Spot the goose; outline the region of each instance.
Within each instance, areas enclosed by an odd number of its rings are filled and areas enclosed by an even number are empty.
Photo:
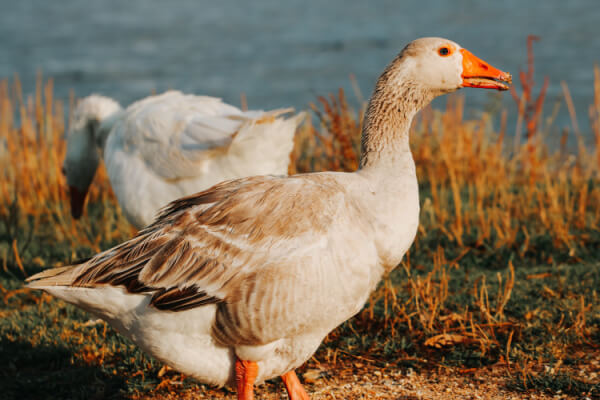
[[[72,216],[77,219],[81,216],[86,195],[99,163],[99,159],[103,156],[111,185],[126,218],[139,230],[151,223],[159,209],[175,199],[204,190],[221,181],[247,176],[273,174],[286,176],[296,128],[305,114],[286,119],[278,117],[292,110],[286,109],[267,111],[243,111],[214,97],[190,95],[175,91],[169,91],[162,94],[148,97],[133,103],[125,110],[113,99],[99,95],[91,95],[80,100],[74,110],[72,125],[67,136],[67,151],[63,167],[69,189]]]
[[[409,146],[409,128],[414,114],[437,96],[465,87],[507,90],[512,76],[493,67],[454,42],[443,38],[422,38],[409,43],[389,65],[377,81],[365,115],[360,166],[356,172],[320,172],[281,177],[270,176],[248,177],[220,183],[202,192],[173,201],[159,215],[156,220],[131,239],[80,264],[46,270],[28,278],[28,287],[40,289],[97,315],[109,322],[116,330],[132,339],[141,349],[183,373],[208,384],[234,386],[239,400],[253,400],[254,385],[280,375],[292,400],[309,399],[294,370],[309,359],[329,332],[359,312],[384,274],[397,266],[414,240],[419,221],[419,199],[415,164]]]

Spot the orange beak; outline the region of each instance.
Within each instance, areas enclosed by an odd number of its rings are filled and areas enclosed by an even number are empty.
[[[463,78],[462,87],[471,87],[492,89],[503,90],[507,90],[512,82],[512,78],[511,74],[502,71],[492,66],[474,55],[466,49],[460,49],[462,56],[462,65],[463,67],[462,80]]]
[[[84,202],[87,194],[87,189],[82,192],[73,186],[69,186],[69,190],[71,210],[72,217],[75,219],[79,219],[82,215]]]

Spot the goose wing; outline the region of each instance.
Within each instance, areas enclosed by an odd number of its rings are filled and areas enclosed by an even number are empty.
[[[114,127],[114,134],[121,138],[120,144],[130,151],[136,152],[148,168],[163,179],[174,180],[194,177],[205,172],[210,166],[211,161],[216,156],[226,153],[237,133],[246,122],[273,117],[291,110],[276,110],[268,112],[258,111],[244,112],[213,97],[205,96],[186,95],[175,91],[170,91],[161,95],[148,98],[133,104],[129,107],[124,118]]]
[[[222,342],[247,344],[266,343],[315,325],[335,323],[330,329],[359,310],[370,290],[369,269],[376,261],[376,251],[373,244],[373,228],[359,206],[335,178],[335,174],[296,175],[288,178],[264,177],[245,178],[219,184],[206,191],[173,202],[165,208],[155,222],[132,239],[114,248],[99,254],[69,274],[68,283],[55,278],[54,284],[87,287],[106,285],[123,286],[130,292],[151,294],[151,306],[161,310],[177,312],[212,303],[219,306],[214,332]]]

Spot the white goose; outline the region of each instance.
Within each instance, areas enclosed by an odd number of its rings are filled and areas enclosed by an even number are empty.
[[[419,221],[418,185],[409,143],[408,130],[414,114],[435,97],[466,86],[506,90],[512,77],[479,59],[449,39],[423,38],[409,44],[381,75],[369,103],[362,137],[363,149],[360,169],[353,173],[316,173],[284,177],[253,177],[221,183],[205,191],[170,203],[155,221],[134,238],[79,265],[48,270],[29,278],[29,287],[41,289],[104,318],[150,354],[186,374],[213,385],[237,384],[238,399],[253,399],[253,384],[281,375],[291,399],[309,399],[293,370],[314,354],[325,335],[358,312],[385,272],[396,267],[413,241]]]
[[[158,210],[173,200],[205,189],[221,181],[248,176],[269,174],[286,175],[296,129],[304,114],[286,120],[277,116],[292,111],[288,109],[269,111],[243,111],[216,98],[205,96],[186,95],[177,91],[169,91],[160,95],[151,96],[136,102],[123,110],[117,102],[104,96],[92,95],[81,100],[75,109],[73,123],[67,138],[67,153],[63,167],[69,187],[72,214],[76,218],[80,217],[87,192],[103,152],[104,159],[111,184],[121,207],[128,220],[139,229],[152,222]]]

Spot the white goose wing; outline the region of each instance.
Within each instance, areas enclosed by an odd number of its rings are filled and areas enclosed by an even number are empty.
[[[175,201],[166,208],[155,222],[132,239],[91,259],[61,275],[34,282],[34,286],[62,285],[88,287],[103,285],[123,286],[130,292],[151,294],[150,307],[175,312],[214,303],[218,308],[213,334],[223,344],[263,344],[311,329],[328,331],[360,310],[374,284],[369,272],[377,261],[371,223],[354,199],[336,179],[335,174],[296,175],[288,178],[255,177],[226,182],[198,194]]]
[[[243,124],[251,120],[277,115],[290,110],[279,110],[268,112],[256,111],[244,112],[213,97],[205,96],[186,95],[176,91],[170,91],[158,96],[154,96],[132,104],[127,110],[125,117],[115,126],[113,134],[122,137],[120,142],[127,150],[136,152],[149,169],[162,178],[172,180],[195,177],[205,171],[214,156],[225,153]]]

